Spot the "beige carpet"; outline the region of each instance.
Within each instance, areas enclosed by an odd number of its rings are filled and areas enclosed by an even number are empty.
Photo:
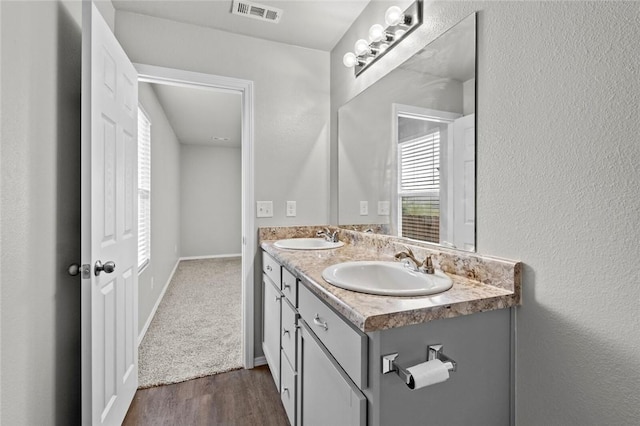
[[[139,389],[178,382],[237,369],[242,367],[241,354],[241,257],[230,258],[181,261],[161,303],[139,348]]]

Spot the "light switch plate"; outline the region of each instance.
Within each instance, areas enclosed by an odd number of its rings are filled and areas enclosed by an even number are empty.
[[[273,217],[273,202],[271,201],[256,201],[257,205],[256,214],[258,218],[271,217]]]
[[[360,215],[368,215],[368,201],[360,201]]]
[[[295,217],[296,215],[296,201],[287,201],[286,204],[286,216],[289,217]]]
[[[378,201],[378,215],[385,216],[391,215],[390,214],[390,202],[388,201]]]

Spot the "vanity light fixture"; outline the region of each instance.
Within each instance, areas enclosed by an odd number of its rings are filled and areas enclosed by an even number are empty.
[[[347,52],[343,57],[343,64],[349,68],[353,67],[356,77],[369,66],[401,41],[405,37],[422,23],[422,0],[417,0],[404,11],[397,6],[392,6],[387,9],[384,19],[387,27],[377,23],[371,26],[368,33],[368,40],[362,39],[357,40],[354,46],[354,52]]]

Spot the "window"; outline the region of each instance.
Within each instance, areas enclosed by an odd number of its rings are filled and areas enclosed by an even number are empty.
[[[440,130],[436,129],[427,135],[398,144],[399,172],[399,188],[398,193],[401,210],[400,232],[401,236],[425,241],[439,243],[440,189],[440,178],[439,174],[440,162]]]
[[[141,108],[138,108],[138,267],[140,272],[147,265],[150,259],[150,236],[151,232],[150,223],[150,198],[151,194],[150,189],[150,143],[151,133],[150,128],[151,124],[147,116]]]

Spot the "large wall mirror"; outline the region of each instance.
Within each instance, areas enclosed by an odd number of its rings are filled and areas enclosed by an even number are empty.
[[[339,135],[339,225],[346,227],[357,225],[377,225],[383,232],[400,237],[435,243],[463,250],[475,251],[475,199],[476,29],[476,13],[451,28],[401,65],[340,108],[338,117]]]

